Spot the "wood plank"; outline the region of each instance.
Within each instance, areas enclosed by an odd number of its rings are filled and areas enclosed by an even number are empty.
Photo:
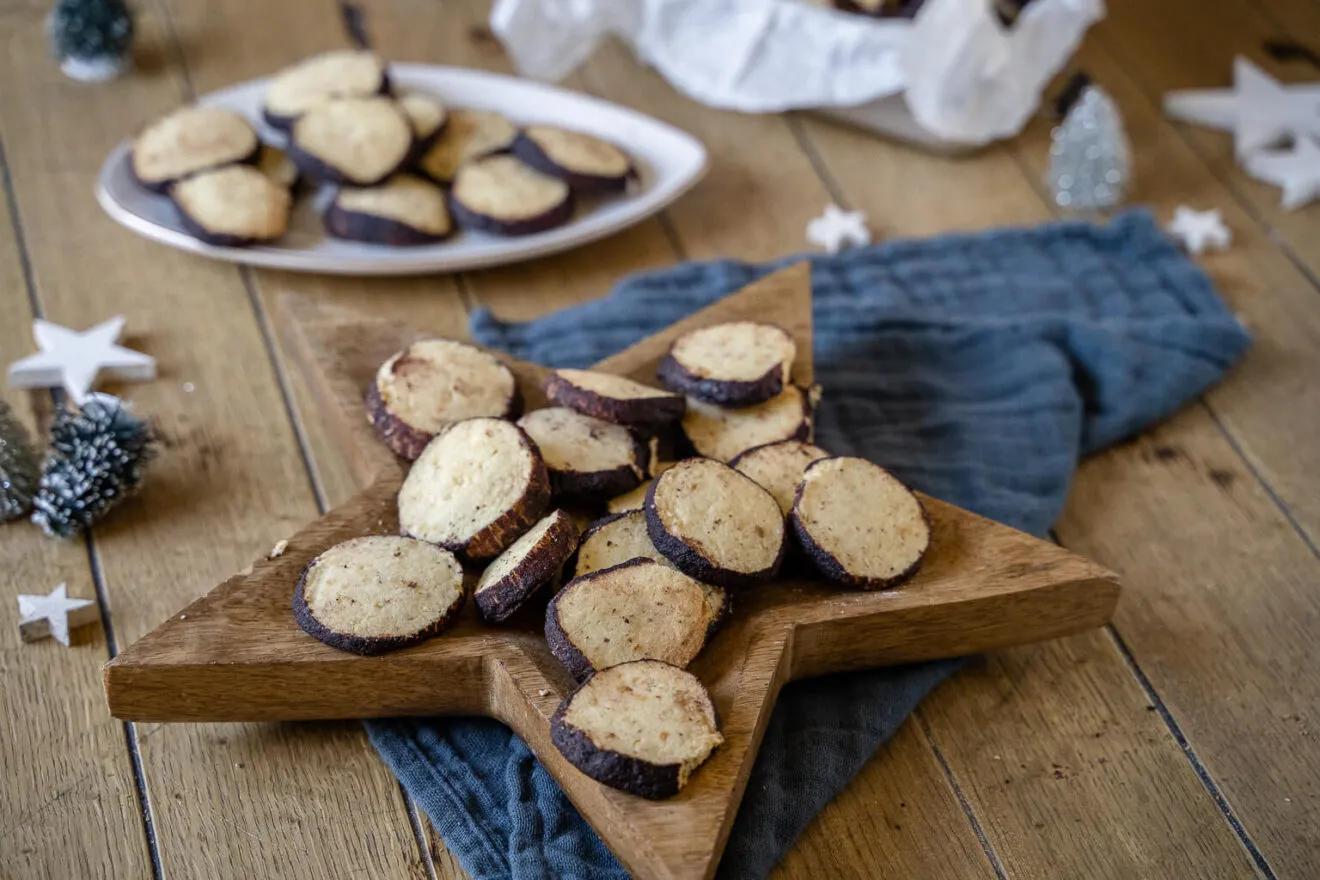
[[[5,796],[0,801],[0,836],[6,841],[6,868],[24,876],[69,877],[147,876],[151,868],[124,728],[106,713],[99,669],[110,653],[106,632],[100,625],[74,630],[70,649],[49,640],[24,646],[19,639],[15,609],[18,593],[44,593],[63,580],[72,596],[89,597],[96,595],[85,544],[49,539],[25,520],[0,525],[0,559],[7,561],[0,582],[0,603],[5,609],[0,631],[0,666],[4,671],[4,685],[0,689],[0,778],[6,780]],[[32,312],[16,236],[6,204],[0,214],[0,353],[7,362],[31,351]],[[45,393],[6,392],[4,399],[27,426],[40,455],[43,436],[34,429],[48,420],[52,403]],[[76,838],[82,846],[66,845]]]
[[[1228,192],[1106,50],[1087,46],[1081,59],[1118,100],[1140,165],[1135,196],[1167,217],[1182,200],[1220,205],[1237,236],[1232,249],[1201,260],[1226,299],[1256,333],[1253,349],[1224,382],[1204,395],[1210,410],[1183,414],[1149,439],[1114,451],[1083,466],[1074,484],[1075,497],[1057,531],[1064,541],[1122,569],[1135,587],[1118,614],[1117,629],[1267,861],[1281,873],[1307,877],[1320,871],[1320,846],[1312,832],[1320,819],[1320,757],[1307,741],[1305,717],[1320,698],[1320,684],[1286,671],[1307,667],[1320,630],[1320,602],[1313,587],[1320,573],[1312,541],[1320,524],[1316,476],[1305,468],[1317,457],[1314,440],[1320,433],[1320,321],[1315,290]],[[1019,143],[1024,164],[1039,168],[1048,134],[1038,124]]]
[[[180,81],[167,64],[169,40],[157,8],[139,9],[141,64],[135,75],[93,88],[65,80],[46,55],[41,8],[12,9],[0,21],[6,46],[0,113],[20,214],[28,230],[37,288],[52,319],[80,325],[122,310],[140,344],[160,360],[160,380],[131,388],[130,398],[156,422],[165,448],[142,494],[97,531],[97,542],[119,636],[126,644],[187,600],[206,581],[269,548],[271,535],[288,531],[314,511],[307,479],[246,293],[232,269],[168,251],[117,228],[92,205],[89,194],[102,158],[114,142],[181,99]],[[374,869],[397,875],[421,872],[420,858],[393,782],[379,765],[355,758],[368,748],[356,726],[320,728],[295,736],[289,728],[177,727],[144,731],[140,746],[164,872],[185,876],[250,875],[326,876]],[[326,777],[326,766],[342,768],[336,777]],[[338,830],[353,827],[351,841]]]
[[[1204,5],[1186,0],[1172,0],[1156,4],[1115,4],[1097,28],[1094,42],[1112,56],[1152,102],[1159,103],[1166,91],[1182,88],[1231,87],[1233,57],[1241,54],[1283,82],[1316,82],[1320,71],[1304,61],[1282,62],[1271,57],[1264,47],[1265,41],[1281,39],[1313,44],[1320,31],[1320,7],[1311,0],[1269,0],[1263,3],[1238,0],[1216,3],[1213,15],[1207,15]],[[1315,210],[1285,211],[1279,205],[1280,189],[1249,176],[1236,162],[1231,134],[1182,123],[1173,124],[1219,180],[1230,190],[1256,222],[1278,232],[1295,257],[1308,266],[1313,277],[1320,276],[1320,221]],[[1170,35],[1178,35],[1178,52],[1168,52]]]
[[[669,224],[676,215],[698,216],[709,210],[729,211],[711,191],[712,181],[739,205],[743,190],[754,188],[779,211],[761,210],[756,223],[723,222],[699,235],[687,235],[681,245],[696,256],[706,258],[731,254],[757,258],[775,255],[775,248],[758,243],[767,224],[782,241],[801,241],[805,222],[830,198],[803,154],[791,150],[792,133],[781,124],[709,110],[675,96],[666,84],[615,49],[606,49],[567,84],[678,123],[705,142],[715,161],[706,179],[665,214]],[[464,279],[478,301],[507,319],[524,320],[567,305],[604,294],[622,276],[662,265],[682,256],[661,222],[651,221],[586,248],[519,266],[469,273]],[[956,804],[949,799],[927,800],[902,823],[878,823],[864,797],[851,801],[858,809],[838,809],[806,830],[797,844],[808,853],[834,853],[835,822],[858,828],[879,851],[893,854],[894,862],[913,865],[913,876],[938,876],[944,866],[980,849],[974,833]],[[484,25],[488,4],[477,0],[446,3],[443,17],[425,0],[395,0],[371,27],[380,48],[394,58],[452,63],[509,73],[508,61]],[[912,790],[940,791],[947,783],[925,746],[887,749],[870,762],[848,791],[869,792],[902,778]],[[754,174],[745,168],[754,152],[735,144],[721,148],[725,128],[751,122],[747,143],[756,143],[752,133],[774,140],[774,155],[789,154],[781,167],[765,161]],[[865,874],[873,868],[868,849],[839,855],[841,876]],[[814,856],[789,866],[787,876],[813,876]],[[913,839],[946,841],[938,851],[909,849]],[[801,246],[783,245],[780,254]],[[432,832],[433,848],[442,848]],[[680,116],[672,107],[685,104]],[[612,50],[615,57],[601,61]]]
[[[1233,161],[1231,136],[1164,121],[1159,109],[1162,92],[1176,87],[1228,85],[1233,54],[1246,54],[1280,77],[1316,80],[1318,71],[1271,61],[1259,48],[1266,37],[1280,37],[1280,29],[1244,3],[1216,3],[1214,16],[1183,0],[1154,4],[1119,4],[1079,60],[1118,96],[1135,149],[1140,198],[1157,206],[1160,216],[1169,218],[1178,203],[1219,207],[1236,238],[1230,250],[1204,259],[1223,293],[1255,333],[1251,355],[1229,381],[1206,397],[1254,468],[1267,480],[1314,546],[1320,545],[1320,498],[1315,475],[1320,472],[1320,444],[1298,440],[1320,436],[1320,384],[1309,380],[1320,374],[1320,311],[1316,308],[1320,270],[1320,206],[1289,214],[1277,208],[1278,190],[1249,178]],[[1180,33],[1179,52],[1156,51],[1150,41]],[[1292,258],[1279,251],[1276,236],[1291,245]],[[1309,279],[1292,259],[1301,260],[1311,273]],[[1278,8],[1304,10],[1302,3]],[[1320,24],[1313,14],[1304,21]]]
[[[1146,700],[1113,642],[1099,635],[1086,635],[1036,647],[1001,652],[974,673],[959,676],[930,697],[919,711],[984,826],[991,845],[1006,865],[1024,876],[1135,876],[1177,854],[1191,870],[1251,872],[1236,840],[1158,716],[1145,711]],[[930,233],[938,230],[1039,222],[1050,214],[1010,151],[1001,145],[958,160],[932,156],[879,140],[836,123],[811,118],[802,120],[808,141],[851,202],[896,232]],[[1102,774],[1030,777],[1033,785],[1001,783],[1008,775],[992,756],[1014,755],[1030,769],[1078,760],[1077,729],[1117,731],[1114,741],[1127,758],[1101,767]],[[1077,834],[1075,818],[1088,817],[1087,834]],[[883,187],[875,184],[876,169],[888,168]],[[1145,797],[1127,799],[1120,792],[1145,791]],[[1022,826],[1023,816],[1033,816],[1038,827]],[[1062,728],[1059,719],[1072,719],[1073,726]],[[1099,849],[1109,854],[1097,861]]]

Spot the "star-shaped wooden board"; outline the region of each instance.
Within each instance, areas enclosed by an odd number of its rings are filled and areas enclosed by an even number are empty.
[[[418,646],[371,658],[337,651],[305,634],[295,622],[289,604],[299,572],[325,548],[354,536],[397,531],[395,496],[405,470],[374,438],[361,410],[361,394],[381,361],[425,331],[328,310],[308,300],[299,307],[300,360],[367,489],[289,538],[282,556],[259,560],[165,622],[106,665],[105,684],[111,711],[118,718],[147,721],[214,721],[363,718],[406,715],[489,715],[511,726],[527,743],[620,860],[638,878],[705,878],[715,871],[776,695],[787,681],[826,673],[961,655],[1051,638],[1102,625],[1110,618],[1120,589],[1112,572],[1054,545],[923,495],[933,524],[931,548],[917,576],[894,591],[852,592],[813,580],[787,580],[736,594],[733,617],[690,668],[709,688],[722,719],[725,742],[677,797],[653,802],[602,786],[567,764],[550,741],[549,719],[572,682],[549,652],[542,634],[543,604],[502,627],[484,625],[470,603],[453,630]],[[809,267],[801,263],[760,280],[598,364],[596,368],[654,383],[656,366],[676,335],[694,327],[749,317],[778,323],[794,334],[799,348],[796,381],[811,380],[811,308]],[[507,358],[531,408],[542,405],[545,368]]]

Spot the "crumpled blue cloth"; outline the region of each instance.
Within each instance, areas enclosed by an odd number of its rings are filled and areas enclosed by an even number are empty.
[[[859,454],[880,463],[917,488],[1030,532],[1043,535],[1060,512],[1077,459],[1143,429],[1214,383],[1248,346],[1249,337],[1217,295],[1207,277],[1165,237],[1147,212],[1133,210],[1102,226],[1074,222],[914,241],[897,241],[812,259],[816,375],[826,391],[818,416],[817,441],[832,452]],[[611,878],[628,876],[520,740],[502,725],[485,719],[371,721],[371,740],[409,792],[430,815],[451,851],[476,878]],[[851,779],[927,693],[959,665],[956,660],[825,677],[788,686],[778,700],[722,862],[720,876],[739,879],[765,877],[808,823]],[[609,296],[523,324],[505,324],[483,309],[472,314],[472,334],[480,343],[555,366],[586,366],[798,257],[761,266],[728,261],[686,264],[624,280]]]

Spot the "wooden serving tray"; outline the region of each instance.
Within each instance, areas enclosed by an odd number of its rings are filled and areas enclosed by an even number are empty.
[[[1054,545],[923,495],[933,523],[931,550],[915,578],[895,590],[876,592],[847,591],[813,580],[789,580],[734,593],[734,616],[690,668],[709,688],[722,719],[725,742],[680,794],[666,801],[649,801],[599,785],[565,762],[549,739],[549,718],[573,684],[546,647],[542,632],[544,602],[498,628],[480,623],[470,602],[452,631],[418,646],[371,658],[332,649],[299,630],[290,611],[291,596],[301,568],[327,547],[354,536],[397,531],[395,496],[405,470],[373,437],[362,411],[361,394],[384,358],[424,333],[383,321],[331,313],[308,301],[298,308],[302,362],[366,490],[291,537],[282,556],[259,560],[168,620],[106,665],[104,686],[114,716],[139,721],[215,721],[364,718],[403,715],[488,715],[510,725],[529,745],[589,822],[632,873],[640,878],[704,878],[714,874],[774,701],[786,681],[825,673],[960,655],[1070,634],[1108,622],[1120,591],[1114,573]],[[769,276],[600,363],[597,368],[653,383],[656,366],[675,335],[693,327],[746,317],[777,322],[793,333],[800,348],[795,380],[811,380],[811,308],[809,267],[802,263]],[[540,385],[546,369],[508,358],[531,408],[544,404]]]

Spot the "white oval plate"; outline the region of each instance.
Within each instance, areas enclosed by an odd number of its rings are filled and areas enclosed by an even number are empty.
[[[439,244],[409,247],[393,247],[334,239],[325,234],[318,212],[330,194],[326,191],[298,198],[288,233],[275,245],[238,248],[207,245],[184,232],[169,198],[146,191],[134,182],[129,165],[130,142],[124,141],[113,150],[100,171],[96,198],[112,218],[140,235],[186,251],[239,263],[290,270],[352,275],[398,275],[453,271],[509,263],[572,248],[616,232],[661,210],[694,185],[705,171],[707,158],[703,144],[679,129],[619,105],[533,81],[462,68],[413,64],[390,64],[391,81],[400,92],[414,91],[436,96],[449,105],[498,110],[519,125],[538,123],[556,124],[594,134],[626,148],[637,165],[639,180],[624,195],[582,200],[572,221],[561,227],[528,236],[504,237],[464,231]],[[209,94],[198,102],[226,107],[243,114],[257,127],[263,139],[279,145],[284,138],[259,120],[266,80],[258,79]]]

